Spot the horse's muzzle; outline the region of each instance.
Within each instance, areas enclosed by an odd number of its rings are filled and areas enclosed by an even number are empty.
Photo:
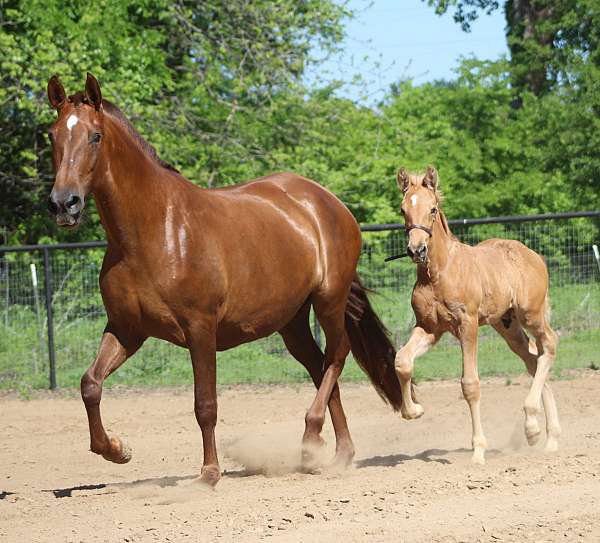
[[[420,264],[424,264],[427,260],[427,245],[423,244],[413,250],[409,244],[407,247],[407,254],[415,263]]]
[[[74,227],[78,225],[84,205],[84,200],[77,195],[72,193],[57,193],[53,190],[48,200],[48,209],[51,214],[55,216],[57,225],[63,227]]]

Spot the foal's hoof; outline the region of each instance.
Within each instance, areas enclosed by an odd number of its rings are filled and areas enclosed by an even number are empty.
[[[419,403],[415,403],[412,408],[404,408],[404,406],[401,407],[401,414],[404,419],[408,420],[412,420],[420,418],[424,413],[423,407]]]
[[[548,438],[545,447],[544,451],[547,453],[553,453],[558,451],[558,441],[554,438]]]
[[[475,449],[473,452],[472,459],[471,457],[471,462],[476,465],[485,465],[485,460],[484,453],[485,451],[481,449]]]
[[[201,472],[199,480],[201,483],[214,488],[220,479],[221,475],[220,469],[218,465],[207,465],[202,467]]]
[[[525,433],[527,441],[529,446],[533,446],[540,440],[541,432],[537,421],[533,421],[535,422],[525,424]]]
[[[112,437],[109,442],[109,447],[108,451],[102,453],[103,458],[109,461],[119,464],[123,464],[127,463],[131,460],[132,454],[131,449],[123,442],[117,437]]]

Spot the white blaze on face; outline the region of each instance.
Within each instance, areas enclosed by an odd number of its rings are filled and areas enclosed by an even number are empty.
[[[71,131],[73,127],[77,124],[79,120],[77,116],[74,114],[73,114],[68,117],[66,125],[69,131]]]
[[[417,203],[417,195],[412,195],[411,198],[411,203],[413,207],[415,207]]]

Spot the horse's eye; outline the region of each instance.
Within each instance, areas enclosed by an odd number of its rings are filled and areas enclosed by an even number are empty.
[[[101,139],[102,135],[99,133],[97,132],[93,134],[92,135],[89,139],[89,143],[94,144],[99,143]]]
[[[435,207],[431,209],[431,214],[434,215],[438,212],[438,209]]]

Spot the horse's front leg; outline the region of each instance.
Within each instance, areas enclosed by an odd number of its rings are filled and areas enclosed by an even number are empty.
[[[219,480],[221,475],[218,461],[215,437],[215,429],[217,417],[216,368],[216,330],[214,326],[208,325],[196,328],[190,343],[190,351],[194,377],[194,408],[196,419],[201,429],[203,444],[203,464],[200,478],[202,482],[214,487]]]
[[[425,353],[436,343],[440,336],[426,332],[421,326],[415,326],[407,343],[397,352],[395,360],[395,367],[402,390],[402,399],[401,414],[404,419],[416,419],[422,416],[424,412],[423,407],[413,399],[412,386],[411,382],[415,359]]]
[[[465,323],[461,328],[459,336],[463,357],[463,372],[461,382],[463,395],[469,406],[472,420],[472,445],[473,451],[472,462],[478,464],[485,464],[485,451],[487,447],[487,442],[482,429],[480,411],[480,385],[477,362],[478,332],[478,324],[476,320]]]
[[[103,335],[96,359],[81,379],[81,394],[87,412],[91,444],[90,448],[92,452],[102,455],[105,459],[117,463],[127,463],[131,458],[131,453],[128,447],[117,437],[109,438],[103,426],[100,410],[100,404],[102,393],[102,387],[104,380],[138,350],[144,339],[133,340],[121,338],[107,327]]]

